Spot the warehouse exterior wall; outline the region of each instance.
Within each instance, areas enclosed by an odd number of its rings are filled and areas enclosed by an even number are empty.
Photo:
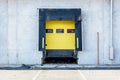
[[[41,62],[42,52],[39,52],[38,49],[38,9],[36,8],[81,8],[82,10],[82,17],[83,37],[83,51],[79,53],[78,58],[78,64],[92,64],[96,65],[98,61],[97,58],[97,32],[99,32],[100,40],[100,64],[112,64],[110,63],[116,64],[120,64],[119,59],[120,55],[119,53],[120,49],[119,42],[120,44],[119,31],[119,24],[120,8],[119,10],[120,4],[119,6],[120,1],[118,0],[114,0],[113,13],[113,39],[114,55],[114,59],[112,62],[109,58],[110,38],[110,0],[68,0],[46,0],[48,1],[42,0],[0,0],[0,64],[41,64]]]
[[[119,54],[120,50],[120,44],[119,46],[120,42],[120,37],[119,36],[120,30],[119,32],[120,26],[119,28],[120,22],[120,10],[119,6],[120,8],[119,2],[120,4],[120,0],[116,0],[114,1],[114,5],[113,9],[114,7],[113,14],[113,22],[114,20],[113,25],[113,40],[114,54],[115,54],[114,57],[115,57],[114,64],[120,64],[120,52]]]

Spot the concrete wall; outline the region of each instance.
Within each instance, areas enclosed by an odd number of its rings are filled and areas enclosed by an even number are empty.
[[[114,20],[113,25],[113,44],[115,57],[114,64],[120,64],[120,44],[119,46],[120,42],[120,35],[119,37],[120,31],[119,32],[120,28],[120,0],[115,0],[114,5],[113,18],[113,22]]]
[[[100,64],[110,64],[113,62],[109,59],[109,55],[110,37],[110,31],[109,33],[110,27],[110,0],[46,0],[0,0],[0,64],[41,64],[41,60],[42,54],[41,52],[38,52],[38,12],[37,8],[81,8],[82,10],[82,15],[83,35],[83,51],[79,53],[78,58],[78,63],[81,64],[97,64],[97,32],[99,32],[100,36]],[[113,61],[114,64],[120,64],[119,59],[120,55],[119,53],[120,49],[119,42],[120,44],[119,31],[120,27],[119,26],[119,19],[120,13],[119,5],[120,1],[118,0],[114,0],[113,13],[113,43],[115,58]]]

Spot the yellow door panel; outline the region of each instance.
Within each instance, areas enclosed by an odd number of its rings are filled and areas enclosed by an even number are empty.
[[[55,49],[60,50],[58,49],[67,50],[74,50],[75,48],[75,33],[67,33],[67,29],[75,29],[75,22],[73,21],[55,21],[51,20],[53,21],[46,21],[46,29],[51,29],[54,31],[51,33],[46,33],[46,49],[51,50],[57,50]],[[58,30],[56,29],[61,30],[65,30],[59,33],[60,32],[57,33],[56,31]]]

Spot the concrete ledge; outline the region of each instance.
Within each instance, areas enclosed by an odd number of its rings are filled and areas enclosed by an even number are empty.
[[[97,69],[100,70],[98,69],[103,70],[101,69],[106,70],[111,69],[115,70],[119,70],[120,69],[120,65],[85,65],[71,64],[51,64],[37,65],[27,65],[21,64],[23,65],[0,65],[0,70],[31,70],[46,69],[54,69],[52,70],[57,69],[74,69],[89,70],[95,70]]]

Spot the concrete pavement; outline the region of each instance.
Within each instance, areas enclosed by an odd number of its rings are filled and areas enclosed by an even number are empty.
[[[0,80],[120,80],[120,70],[0,70]]]

